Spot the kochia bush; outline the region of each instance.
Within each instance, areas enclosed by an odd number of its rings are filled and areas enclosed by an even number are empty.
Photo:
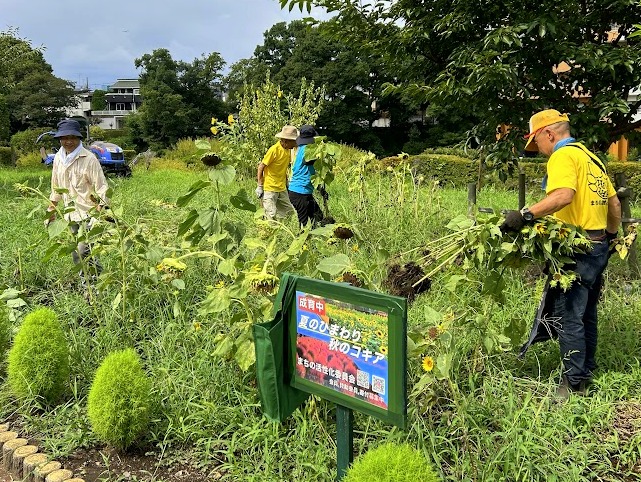
[[[56,402],[65,390],[69,375],[69,349],[61,327],[54,312],[46,307],[34,311],[26,316],[20,327],[8,356],[8,382],[11,389],[16,396],[23,398],[39,398],[50,404]]]
[[[358,458],[348,470],[342,482],[413,482],[417,481],[424,482],[437,482],[438,478],[428,460],[418,451],[407,444],[399,445],[388,443],[369,451],[364,455]]]
[[[127,349],[109,354],[104,360],[97,371],[88,396],[88,413],[92,428],[100,440],[118,449],[126,449],[145,431],[150,421],[152,408],[151,382],[142,369],[140,360],[134,349]]]

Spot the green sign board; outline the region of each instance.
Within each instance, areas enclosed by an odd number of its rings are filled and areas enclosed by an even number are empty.
[[[297,278],[291,306],[287,307],[289,333],[290,371],[293,375],[291,384],[294,388],[314,394],[344,407],[364,413],[405,429],[407,400],[406,389],[406,345],[407,303],[405,299],[354,287],[350,285],[306,278]]]

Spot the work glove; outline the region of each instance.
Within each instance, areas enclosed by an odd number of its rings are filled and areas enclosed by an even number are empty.
[[[322,185],[318,187],[318,190],[322,198],[326,201],[329,199],[329,194],[324,186],[322,186]]]
[[[255,191],[257,198],[262,198],[264,193],[264,190],[262,185],[258,185]]]
[[[505,213],[505,221],[501,224],[500,229],[502,233],[513,231],[514,232],[518,232],[525,226],[526,222],[522,215],[520,211],[516,210],[510,210]]]

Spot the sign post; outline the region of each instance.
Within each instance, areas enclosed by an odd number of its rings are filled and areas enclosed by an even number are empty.
[[[354,418],[352,410],[337,404],[337,481],[341,481],[347,470],[353,461],[353,422]]]
[[[314,394],[337,404],[337,480],[341,480],[353,459],[353,410],[372,416],[405,429],[407,400],[406,385],[406,362],[407,302],[405,298],[378,293],[344,284],[306,278],[296,277],[292,306],[287,307],[289,338],[288,372],[292,374],[290,385],[299,390]]]

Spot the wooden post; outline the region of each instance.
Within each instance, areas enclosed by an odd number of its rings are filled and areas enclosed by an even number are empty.
[[[627,185],[627,180],[624,173],[617,173],[615,176],[615,183],[617,190],[617,196],[621,202],[622,224],[624,233],[626,233],[627,227],[631,224],[629,220],[631,219],[630,198],[632,194],[631,190]],[[628,265],[633,276],[640,277],[641,273],[638,262],[636,250],[636,243],[633,243],[628,252]]]
[[[477,183],[468,183],[468,216],[472,216],[477,203]]]
[[[13,453],[17,448],[28,445],[27,439],[21,438],[15,438],[4,443],[3,445],[2,452],[3,466],[7,471],[11,471],[11,464]]]
[[[47,463],[48,461],[48,456],[41,453],[37,453],[26,457],[23,462],[23,478],[24,482],[34,482],[34,472],[36,468]]]
[[[353,460],[353,424],[354,418],[352,410],[337,404],[337,481],[341,481]]]
[[[524,172],[520,170],[519,175],[519,180],[518,203],[518,209],[520,210],[525,207],[526,197],[526,177]]]
[[[16,449],[13,453],[11,461],[11,465],[10,470],[13,475],[18,477],[19,479],[23,479],[23,469],[24,459],[28,456],[37,453],[39,447],[32,445],[26,445]]]

